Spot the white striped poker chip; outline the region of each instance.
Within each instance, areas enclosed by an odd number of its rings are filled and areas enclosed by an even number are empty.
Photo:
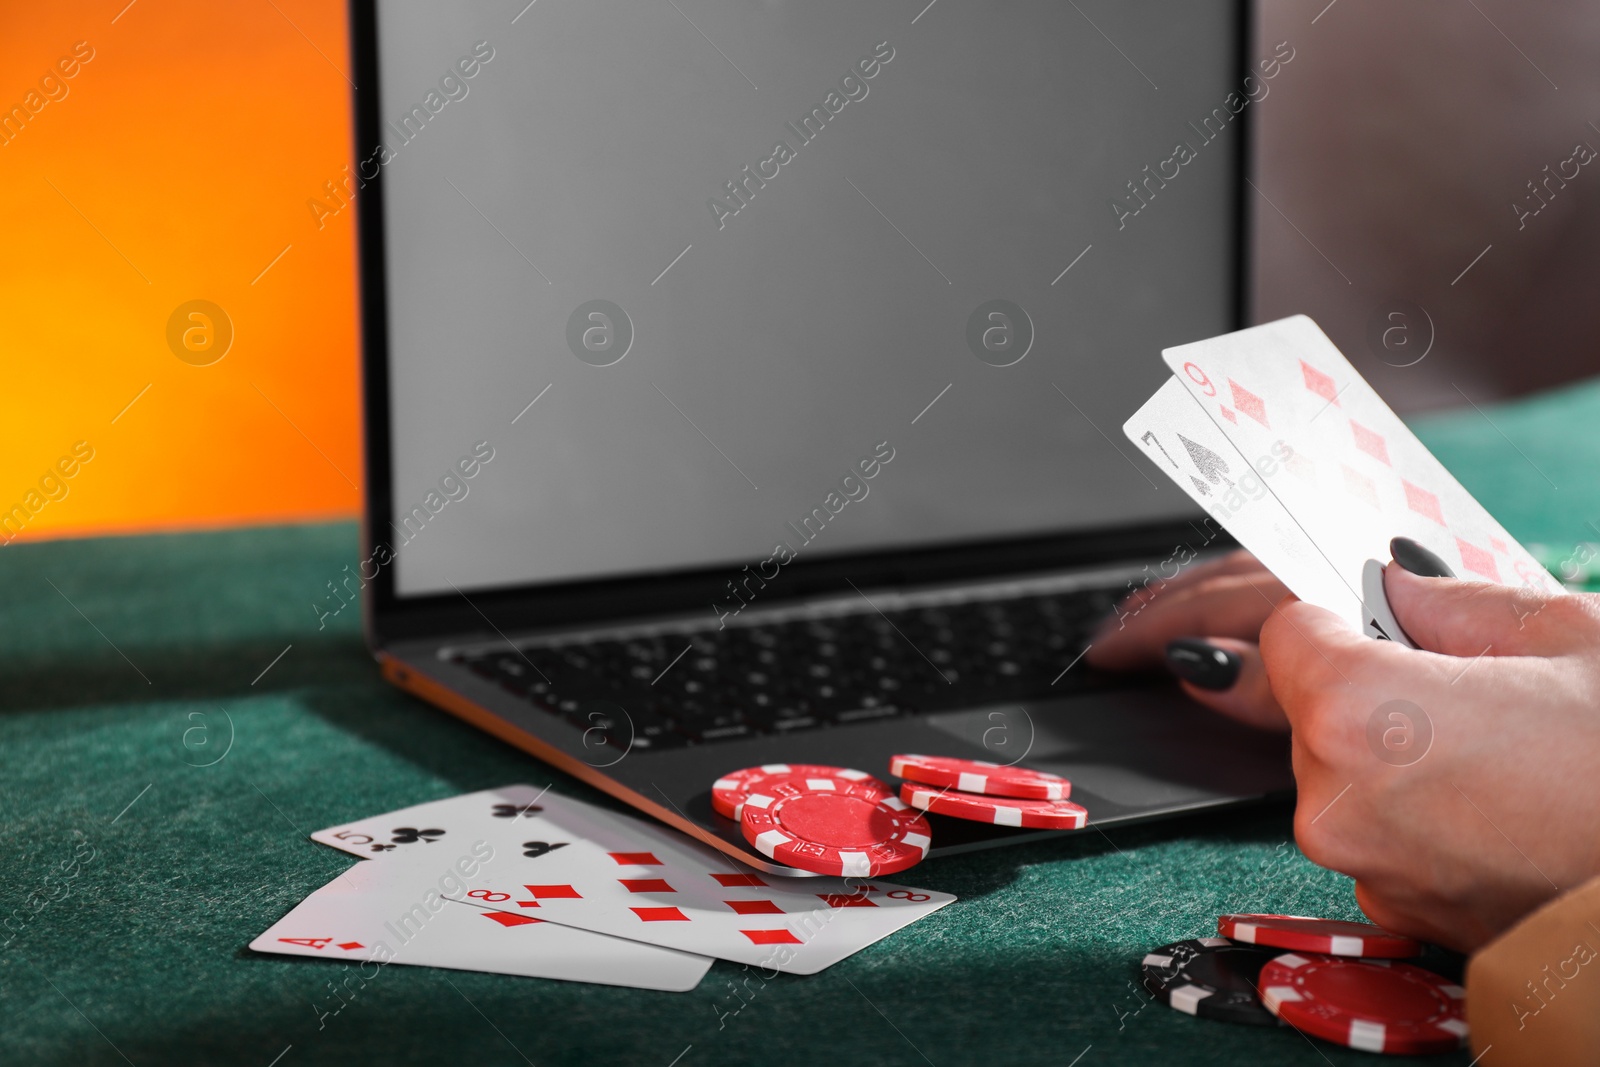
[[[887,792],[887,787],[865,772],[831,765],[777,763],[745,768],[726,775],[713,782],[711,800],[714,810],[728,818],[738,820],[740,809],[749,793],[776,779],[798,774],[819,778],[833,778],[874,783]]]
[[[1439,975],[1406,963],[1383,959],[1356,959],[1309,953],[1285,953],[1266,963],[1260,974],[1260,1000],[1269,1011],[1302,1032],[1362,1051],[1393,1054],[1430,1054],[1451,1051],[1464,1045],[1469,1032],[1464,1016],[1465,989]]]
[[[1064,800],[1070,796],[1071,782],[1063,777],[1018,766],[1008,766],[982,760],[913,754],[899,754],[891,757],[889,774],[921,784],[947,787],[970,793],[1031,799]]]
[[[901,786],[901,799],[914,808],[968,820],[1005,826],[1039,829],[1065,830],[1082,828],[1087,822],[1087,810],[1072,802],[986,796],[907,782]]]
[[[1341,956],[1371,958],[1408,958],[1420,955],[1423,948],[1420,942],[1369,923],[1301,916],[1253,913],[1223,914],[1218,919],[1218,935],[1237,941],[1290,950]]]
[[[793,775],[770,780],[765,792],[749,794],[739,815],[743,835],[759,852],[780,863],[818,874],[874,877],[905,870],[925,858],[932,843],[927,819],[897,798],[880,783]]]

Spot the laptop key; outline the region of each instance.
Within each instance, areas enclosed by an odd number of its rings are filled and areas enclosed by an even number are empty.
[[[684,728],[689,740],[703,743],[755,736],[756,732],[750,724],[742,721],[736,720],[730,717],[717,717],[710,723],[699,726],[691,725]]]
[[[639,700],[620,705],[625,712],[627,723],[619,735],[623,744],[647,750],[659,750],[683,746],[690,742],[687,737],[673,729],[672,723],[647,701]]]
[[[802,702],[797,701],[766,706],[752,706],[746,709],[745,721],[759,732],[768,734],[783,733],[813,728],[821,724],[821,720]]]
[[[842,725],[852,723],[891,718],[904,714],[901,706],[893,704],[878,704],[874,706],[865,706],[837,713],[834,718],[835,722]]]

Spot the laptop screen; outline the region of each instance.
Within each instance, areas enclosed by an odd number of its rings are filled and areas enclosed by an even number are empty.
[[[466,2],[382,3],[377,13],[381,145],[359,145],[357,175],[383,174],[394,542],[399,596],[647,574],[1075,531],[1197,514],[1177,489],[1145,469],[1119,427],[1167,374],[1158,350],[1236,327],[1241,112],[1267,94],[1280,65],[1239,56],[1239,7],[1217,2],[744,0]]]

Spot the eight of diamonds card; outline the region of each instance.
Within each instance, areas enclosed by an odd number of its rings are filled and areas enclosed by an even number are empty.
[[[472,894],[486,904],[608,934],[797,974],[813,974],[954,901],[953,895],[873,879],[820,877],[792,878],[759,873],[682,834],[570,802],[547,806],[539,819],[540,843],[567,842],[564,848],[501,849],[470,882]]]

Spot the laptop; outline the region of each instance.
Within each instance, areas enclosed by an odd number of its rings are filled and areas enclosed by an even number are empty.
[[[1244,3],[713,0],[378,3],[352,5],[357,158],[347,184],[359,209],[367,502],[360,584],[368,644],[391,683],[757,868],[784,874],[711,807],[711,783],[734,769],[777,763],[841,764],[884,777],[895,752],[966,756],[1063,774],[1098,827],[1260,802],[1293,788],[1285,742],[1205,712],[1164,679],[1097,674],[1080,657],[1118,598],[1226,545],[1224,535],[1118,440],[1118,426],[1162,381],[1161,348],[1240,328],[1243,320],[1249,107],[1234,113],[1255,57]],[[934,855],[1031,839],[1040,833],[932,815]]]

